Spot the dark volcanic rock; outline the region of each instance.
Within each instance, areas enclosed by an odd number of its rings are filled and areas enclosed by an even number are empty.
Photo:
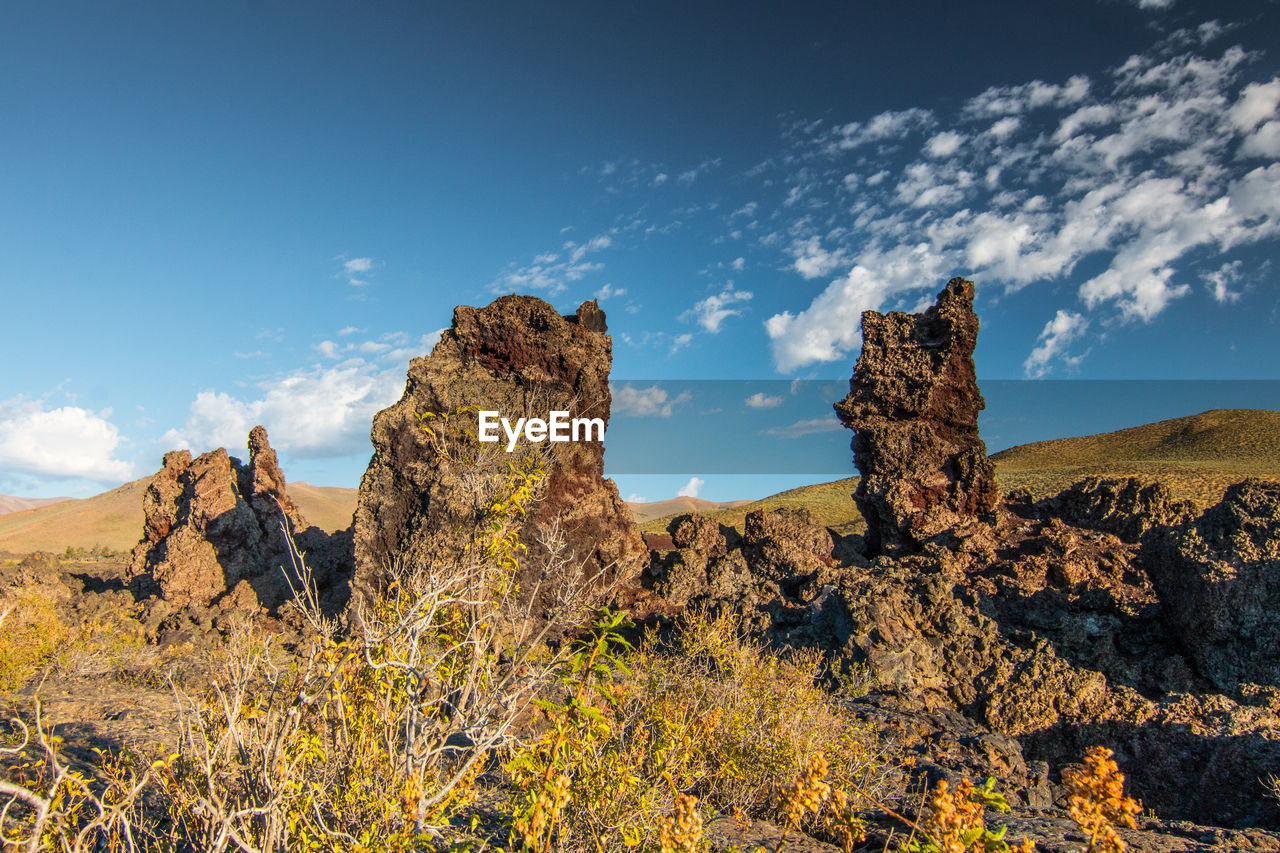
[[[1104,479],[1093,477],[1074,484],[1059,494],[1042,502],[1038,508],[1043,517],[1056,517],[1069,524],[1111,533],[1128,542],[1137,542],[1153,528],[1178,525],[1190,519],[1195,514],[1190,502],[1174,502],[1166,486],[1160,483],[1144,483],[1135,478],[1121,479]]]
[[[407,567],[459,559],[476,533],[487,498],[480,494],[495,484],[510,461],[536,457],[545,474],[538,501],[519,532],[530,552],[521,559],[521,590],[536,589],[550,555],[550,539],[562,539],[561,560],[590,577],[602,572],[626,576],[636,575],[649,555],[613,482],[603,478],[603,444],[597,440],[534,444],[522,440],[515,453],[507,454],[505,436],[496,444],[479,444],[473,435],[477,425],[476,408],[494,411],[514,422],[517,417],[547,417],[550,410],[568,411],[572,417],[609,419],[611,398],[608,382],[612,353],[603,313],[594,302],[585,303],[575,315],[561,316],[548,303],[534,297],[507,296],[481,308],[456,307],[452,325],[428,357],[413,359],[402,400],[375,415],[371,436],[375,451],[361,482],[354,525],[355,587],[361,595],[376,593]]]
[[[140,596],[155,595],[177,608],[205,608],[216,602],[275,610],[291,596],[282,567],[291,565],[281,524],[286,523],[306,557],[323,592],[330,598],[342,596],[340,577],[349,561],[349,540],[346,533],[331,535],[306,525],[285,490],[285,479],[262,426],[256,426],[249,435],[250,463],[245,466],[221,448],[193,459],[188,451],[174,451],[164,455],[164,464],[144,494],[144,539],[133,549],[129,573]]]
[[[1199,519],[1155,536],[1143,559],[1158,588],[1169,621],[1192,657],[1195,668],[1221,690],[1231,691],[1240,683],[1280,686],[1280,484],[1246,480],[1229,488],[1220,503],[1206,510]]]
[[[973,309],[974,285],[958,277],[947,283],[935,305],[922,314],[864,312],[862,318],[863,346],[850,383],[850,394],[834,406],[843,424],[855,432],[852,447],[861,478],[854,498],[867,523],[866,543],[869,553],[906,553],[917,549],[925,540],[964,521],[991,513],[999,499],[993,468],[978,433],[977,415],[986,406],[977,386],[973,358],[979,323]]]

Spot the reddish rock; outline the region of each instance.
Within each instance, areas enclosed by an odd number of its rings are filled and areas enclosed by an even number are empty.
[[[985,404],[977,385],[973,359],[979,324],[973,309],[974,283],[956,277],[939,294],[936,304],[922,314],[864,312],[862,318],[863,347],[850,383],[850,393],[834,407],[843,424],[856,432],[851,444],[861,477],[854,498],[867,523],[866,543],[869,554],[912,552],[933,536],[967,520],[991,514],[999,499],[993,466],[978,433],[977,418]]]
[[[328,596],[343,596],[341,577],[349,552],[342,533],[333,537],[307,525],[287,495],[285,479],[264,428],[257,425],[249,435],[250,462],[245,466],[221,448],[192,459],[189,451],[174,451],[164,455],[164,464],[144,493],[144,527],[142,540],[132,551],[129,574],[139,594],[158,597],[178,608],[202,608],[215,604],[240,585],[234,601],[240,605],[247,601],[246,583],[260,606],[274,610],[291,596],[282,568],[291,565],[281,524],[286,522]]]
[[[563,316],[541,298],[508,295],[483,308],[457,307],[451,325],[429,356],[412,360],[402,400],[375,415],[371,435],[375,451],[361,482],[354,525],[355,589],[361,595],[373,595],[410,567],[458,560],[482,532],[484,510],[506,476],[508,462],[535,458],[546,476],[538,486],[538,501],[519,529],[520,540],[529,550],[521,556],[520,589],[539,590],[557,537],[564,546],[556,563],[587,575],[637,576],[649,554],[613,482],[603,477],[603,444],[598,441],[522,443],[509,455],[505,435],[498,443],[478,443],[476,408],[499,412],[502,417],[547,417],[551,410],[569,411],[571,417],[601,418],[607,426],[611,402],[608,380],[613,355],[603,313],[593,301],[584,304],[575,315]]]

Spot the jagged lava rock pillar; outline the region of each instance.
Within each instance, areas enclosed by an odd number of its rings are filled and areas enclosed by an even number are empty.
[[[992,513],[999,499],[993,464],[978,433],[977,418],[985,403],[977,385],[973,357],[980,322],[973,310],[974,283],[954,277],[939,294],[935,304],[922,314],[863,312],[862,321],[863,346],[850,382],[850,393],[834,407],[843,425],[855,431],[851,446],[861,478],[854,498],[867,523],[865,538],[869,554],[900,554],[916,550],[925,540],[964,521]]]
[[[142,540],[132,551],[129,574],[140,583],[143,592],[156,594],[177,606],[207,607],[243,583],[248,586],[238,597],[273,609],[289,598],[289,589],[280,568],[290,562],[280,522],[287,522],[291,532],[304,531],[308,526],[287,494],[285,479],[264,428],[258,425],[249,434],[250,463],[246,466],[222,448],[192,458],[187,449],[165,453],[162,466],[143,495],[144,525]],[[313,544],[315,536],[298,540],[305,545]]]
[[[506,296],[483,308],[457,306],[451,324],[429,356],[412,359],[402,400],[375,415],[370,435],[375,451],[360,485],[354,524],[355,596],[370,597],[408,567],[458,559],[465,544],[458,531],[474,521],[474,508],[464,472],[441,463],[429,443],[418,416],[428,413],[454,413],[466,406],[493,410],[510,419],[530,415],[546,418],[551,410],[570,411],[570,416],[609,419],[611,398],[608,382],[613,354],[604,315],[594,300],[583,304],[574,315],[562,316],[544,300],[527,296]],[[522,564],[521,589],[532,590],[540,578],[527,575],[537,565],[539,528],[555,520],[563,533],[569,562],[590,574],[603,570],[629,576],[638,574],[649,554],[613,481],[603,478],[603,445],[599,440],[541,444],[547,456],[542,497],[521,527],[521,540],[531,551]],[[503,454],[506,437],[489,447]],[[476,428],[476,414],[470,413],[470,428]]]

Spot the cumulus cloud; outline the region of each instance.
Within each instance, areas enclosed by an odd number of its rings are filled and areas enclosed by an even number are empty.
[[[930,138],[924,148],[925,154],[932,158],[946,158],[954,155],[967,138],[963,135],[952,131],[944,131]]]
[[[677,493],[677,497],[688,497],[697,498],[701,490],[705,484],[704,480],[695,476],[690,479]]]
[[[918,305],[955,273],[1009,293],[1033,285],[1073,286],[1077,303],[1061,315],[1080,323],[1029,342],[1028,373],[1048,372],[1052,361],[1067,358],[1066,344],[1085,332],[1085,313],[1123,322],[1153,322],[1177,299],[1191,298],[1199,273],[1187,268],[1207,255],[1229,265],[1231,252],[1280,235],[1280,163],[1257,161],[1280,157],[1280,79],[1249,81],[1245,75],[1252,57],[1236,46],[1209,57],[1187,50],[1204,42],[1189,30],[1185,39],[1168,39],[1099,76],[989,88],[969,99],[953,116],[906,109],[830,128],[821,122],[798,123],[789,130],[789,162],[804,164],[777,180],[775,208],[751,212],[778,225],[759,244],[788,254],[790,269],[804,279],[827,279],[827,286],[806,304],[780,311],[764,321],[775,364],[781,372],[843,359],[860,346],[861,312]],[[1216,302],[1230,303],[1235,280],[1225,274],[1203,278]],[[804,212],[786,203],[798,192],[806,200]],[[878,157],[854,149],[878,140]],[[920,133],[919,145],[885,149]],[[819,218],[812,210],[842,211]]]
[[[0,402],[0,470],[37,478],[80,479],[100,483],[117,483],[135,477],[135,467],[132,462],[115,458],[122,441],[119,431],[108,419],[111,411],[95,412],[74,405],[47,409],[42,401],[25,399],[21,396]]]
[[[708,332],[715,334],[719,332],[725,319],[734,316],[739,316],[744,312],[742,307],[733,307],[753,299],[753,292],[736,290],[730,281],[720,293],[709,296],[698,302],[690,309],[681,315],[681,319],[687,320],[692,319]]]
[[[337,365],[300,370],[258,384],[258,393],[247,399],[211,389],[198,393],[181,428],[168,430],[161,440],[167,446],[202,452],[216,447],[243,448],[250,428],[261,423],[269,430],[273,447],[299,457],[323,458],[350,455],[368,450],[368,425],[376,412],[398,400],[404,389],[403,367],[382,369],[356,358]]]
[[[1051,361],[1055,358],[1061,356],[1072,342],[1080,337],[1088,326],[1088,322],[1081,314],[1059,309],[1053,319],[1046,324],[1038,337],[1038,343],[1024,363],[1024,371],[1029,378],[1038,378],[1043,376],[1049,371]]]
[[[758,392],[745,398],[745,403],[748,407],[755,408],[772,408],[777,406],[784,402],[784,398],[780,396],[772,396],[768,395],[763,392]]]
[[[656,385],[643,388],[636,388],[629,383],[621,386],[611,385],[612,413],[637,417],[656,417],[669,418],[674,408],[692,399],[691,393],[684,391],[672,398],[666,389]]]

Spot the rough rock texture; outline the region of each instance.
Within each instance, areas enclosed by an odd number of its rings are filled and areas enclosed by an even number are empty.
[[[481,446],[464,431],[477,429],[477,415],[465,407],[496,411],[513,421],[519,416],[547,417],[550,410],[564,410],[577,417],[609,419],[611,400],[608,382],[612,353],[604,315],[594,301],[582,304],[575,315],[560,316],[551,305],[534,297],[508,296],[481,308],[456,307],[452,323],[429,357],[413,359],[402,400],[375,415],[371,436],[375,451],[360,485],[354,528],[355,588],[361,594],[373,594],[405,567],[457,559],[476,528],[478,495],[504,470],[507,462],[531,454],[541,458],[545,474],[538,503],[521,528],[521,540],[530,550],[522,560],[521,589],[534,589],[548,558],[544,532],[557,524],[565,544],[564,558],[580,572],[636,575],[647,559],[647,550],[613,482],[603,478],[603,444],[598,441],[521,444],[513,454],[506,453],[506,440]],[[422,415],[449,414],[449,424],[432,417],[434,436],[423,429]]]
[[[291,565],[281,523],[287,523],[327,596],[340,598],[343,593],[340,577],[350,551],[346,534],[330,535],[306,524],[285,491],[285,479],[262,426],[256,426],[249,435],[250,463],[245,465],[221,448],[193,459],[187,450],[167,452],[163,464],[144,494],[144,527],[142,540],[132,551],[129,573],[138,595],[157,596],[174,608],[203,608],[223,602],[239,608],[274,610],[291,596],[282,568]]]
[[[986,406],[977,386],[973,358],[979,323],[973,311],[974,284],[958,277],[947,283],[932,307],[922,314],[863,312],[862,319],[863,346],[850,383],[850,393],[834,407],[843,425],[855,431],[851,446],[861,478],[854,498],[867,523],[866,544],[869,554],[912,552],[928,539],[967,520],[990,514],[999,499],[993,468],[977,430],[977,415]]]
[[[1228,488],[1223,500],[1194,521],[1154,535],[1146,563],[1158,590],[1168,619],[1200,673],[1222,691],[1232,691],[1244,682],[1280,687],[1280,484],[1246,481]]]
[[[1218,506],[1177,528],[1161,527],[1156,520],[1178,518],[1182,510],[1149,484],[1093,480],[1035,504],[1023,497],[999,509],[992,524],[964,524],[911,556],[865,559],[823,530],[784,513],[753,513],[743,538],[721,554],[718,539],[656,557],[645,580],[668,607],[651,606],[648,612],[674,619],[680,608],[695,605],[738,614],[742,627],[781,648],[818,647],[830,655],[833,667],[865,671],[870,694],[850,708],[916,754],[918,770],[932,778],[997,776],[1011,801],[1023,808],[1062,806],[1061,771],[1097,743],[1113,748],[1133,792],[1162,818],[1228,827],[1280,827],[1280,808],[1258,781],[1280,771],[1280,690],[1261,677],[1279,643],[1261,644],[1278,620],[1268,580],[1258,580],[1275,561],[1278,488],[1255,483],[1234,488]],[[1168,617],[1178,609],[1219,615],[1222,620],[1199,636]],[[1176,594],[1151,579],[1145,567],[1158,563],[1182,581]],[[1046,838],[1060,830],[1061,811],[1044,815]],[[1221,578],[1231,564],[1240,587],[1200,579]],[[1221,672],[1232,673],[1229,691],[1216,686]],[[1257,850],[1280,840],[1262,831]],[[1135,542],[1115,534],[1140,530],[1148,532]],[[1190,827],[1197,842],[1218,832]],[[1076,507],[1071,524],[1057,514],[1065,507]],[[1147,495],[1143,500],[1115,500],[1118,495]],[[1242,598],[1248,587],[1259,591],[1257,600]],[[706,527],[680,519],[673,527]]]

